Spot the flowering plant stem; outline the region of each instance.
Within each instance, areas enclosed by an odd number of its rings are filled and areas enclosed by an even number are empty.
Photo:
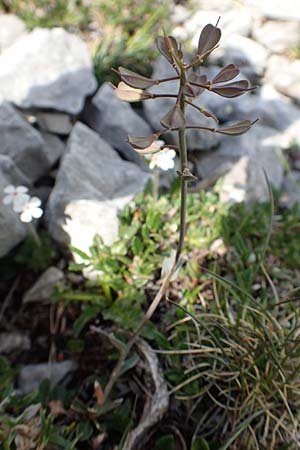
[[[184,240],[186,228],[186,209],[187,187],[187,180],[181,175],[181,195],[180,218],[180,231],[178,244],[176,252],[176,256],[174,261],[158,292],[143,317],[139,325],[125,347],[121,351],[119,359],[115,367],[112,372],[108,382],[104,390],[104,397],[106,401],[114,385],[121,373],[122,367],[130,351],[143,329],[145,325],[151,318],[165,294],[169,286],[170,282],[180,258]],[[180,159],[181,163],[181,171],[182,173],[187,166],[187,152],[186,143],[185,128],[178,129]],[[185,98],[180,89],[180,108],[183,114],[185,110]],[[153,197],[156,202],[155,195],[157,196],[157,190],[158,186],[154,187],[153,184]],[[186,82],[183,75],[182,79],[182,83]],[[158,183],[158,174],[156,170],[157,181]],[[154,172],[154,183],[155,181],[155,170]]]
[[[154,203],[156,203],[158,199],[159,183],[159,170],[156,166],[153,170],[153,176],[152,187],[152,191],[153,199]]]
[[[38,246],[40,247],[41,245],[41,241],[35,228],[33,224],[32,223],[28,223],[28,226],[31,234],[33,238],[37,245]]]

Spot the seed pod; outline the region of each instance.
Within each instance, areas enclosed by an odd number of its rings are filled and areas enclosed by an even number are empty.
[[[185,124],[185,120],[183,112],[181,111],[180,106],[176,104],[161,120],[160,123],[165,127],[172,130],[175,129],[183,128]]]
[[[252,125],[258,121],[258,119],[254,120],[256,121],[245,120],[237,123],[231,126],[226,127],[218,129],[215,130],[215,132],[226,135],[240,135],[244,133],[250,129]]]
[[[220,40],[221,36],[221,30],[215,26],[211,24],[207,24],[203,29],[201,33],[199,38],[198,49],[198,54],[200,59],[202,59],[208,56],[214,49]]]
[[[157,84],[157,81],[143,76],[120,66],[119,66],[117,71],[116,71],[124,82],[128,85],[134,88],[145,89]]]
[[[239,81],[233,82],[223,86],[213,86],[211,87],[211,91],[223,97],[230,98],[232,98],[240,96],[249,91],[256,89],[256,86],[252,87],[249,87],[249,82],[246,80],[241,80]]]
[[[233,79],[237,76],[238,76],[240,72],[239,68],[235,65],[234,64],[230,64],[226,66],[213,78],[212,83],[213,84],[221,83],[229,81]]]

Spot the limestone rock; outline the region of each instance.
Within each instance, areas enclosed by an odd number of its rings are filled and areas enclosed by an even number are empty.
[[[227,99],[217,96],[205,96],[205,100],[209,109],[217,115],[222,122],[233,121],[239,121],[245,119],[254,120],[258,118],[260,124],[275,128],[277,130],[284,131],[295,122],[300,120],[300,108],[295,105],[289,98],[277,92],[271,84],[264,84],[260,89],[255,91],[255,94],[246,94],[238,98],[232,99]]]
[[[115,150],[95,132],[91,130],[86,126],[78,122],[71,133],[57,176],[56,183],[49,198],[48,207],[48,215],[49,229],[53,237],[58,241],[64,244],[70,244],[88,253],[93,241],[95,234],[99,234],[108,246],[118,238],[118,222],[117,213],[137,192],[141,191],[150,176],[132,163],[122,160]]]
[[[284,53],[292,49],[294,49],[299,45],[300,41],[300,23],[288,21],[268,21],[259,27],[253,29],[253,35],[255,39],[273,53]]]
[[[300,9],[296,6],[298,6],[297,1],[295,4],[295,0],[245,0],[245,4],[253,6],[268,18],[279,20],[287,20],[300,21]]]
[[[26,28],[25,23],[21,19],[16,16],[12,14],[0,14],[0,53],[5,49],[10,46],[21,36],[25,33]]]
[[[26,334],[16,331],[10,332],[4,332],[0,333],[0,354],[8,354],[12,352],[20,352],[25,351],[30,349],[31,345],[30,338]]]
[[[71,117],[68,114],[56,112],[47,112],[40,111],[33,113],[39,128],[45,131],[56,134],[61,135],[69,135],[72,129],[73,125]]]
[[[7,103],[2,103],[0,106],[0,132],[1,136],[0,145],[0,155],[5,155],[14,161],[18,169],[29,179],[33,182],[37,180],[40,176],[44,175],[63,152],[64,147],[61,141],[55,136],[44,134],[44,137],[34,128],[16,111],[14,107]]]
[[[203,178],[225,175],[221,187],[220,196],[223,201],[241,201],[266,200],[268,197],[268,190],[264,174],[265,171],[270,182],[276,189],[280,189],[283,181],[283,172],[281,152],[279,146],[274,138],[274,130],[268,127],[258,125],[254,125],[247,133],[240,136],[232,137],[222,137],[220,149],[210,153],[198,160],[197,169],[198,175]]]
[[[53,386],[62,380],[66,375],[72,371],[76,370],[77,366],[76,362],[71,360],[67,360],[62,362],[54,362],[50,364],[46,363],[33,364],[29,364],[23,367],[20,371],[18,379],[19,391],[24,394],[26,394],[38,389],[39,385],[42,381],[46,379],[50,379],[52,387]]]
[[[269,60],[268,66],[266,74],[266,80],[275,86],[276,89],[285,95],[289,96],[298,103],[300,104],[300,60],[290,61],[287,57],[274,55]]]
[[[163,99],[147,100],[143,103],[145,115],[152,128],[156,131],[162,128],[159,120],[171,109],[174,104],[174,99],[166,98],[161,98]],[[188,151],[201,150],[208,150],[217,146],[220,138],[215,134],[201,130],[191,129],[186,132]],[[209,119],[205,117],[192,107],[187,107],[186,112],[186,122],[190,125],[197,125],[211,127],[215,126],[213,119]],[[159,79],[176,75],[171,66],[161,56],[157,61],[154,68],[153,79]],[[151,92],[159,94],[160,93],[177,94],[178,86],[178,81],[172,81],[167,83],[163,83],[151,89]],[[166,132],[166,141],[171,144],[177,144],[177,132]],[[194,103],[199,104],[205,108],[200,96]]]
[[[15,246],[23,240],[28,232],[26,225],[19,220],[19,215],[13,211],[11,205],[3,205],[3,199],[5,195],[3,189],[10,184],[21,185],[26,179],[24,181],[24,176],[18,169],[9,157],[0,155],[0,257],[4,256]]]
[[[300,208],[300,171],[290,171],[286,176],[284,180],[283,187],[283,193],[280,200],[282,206],[289,207],[289,208],[297,204]]]
[[[108,143],[120,152],[127,160],[134,161],[140,164],[142,163],[140,156],[136,153],[126,141],[128,134],[144,136],[150,135],[152,131],[150,127],[132,108],[129,104],[118,99],[114,94],[113,89],[108,83],[104,83],[100,88],[92,100],[92,107],[87,114],[89,125],[99,133],[101,137],[105,139]]]
[[[49,303],[51,301],[51,297],[54,292],[56,286],[62,282],[64,278],[64,275],[62,271],[55,267],[49,267],[38,279],[34,284],[25,294],[23,298],[23,303],[41,302],[45,302]]]
[[[252,39],[236,34],[230,34],[222,43],[222,45],[210,55],[210,60],[222,66],[232,63],[236,64],[251,81],[262,76],[267,66],[268,58],[268,50],[260,44]]]
[[[231,8],[226,12],[222,13],[220,26],[222,31],[222,39],[234,34],[238,34],[247,37],[251,34],[254,16],[249,10],[250,9],[244,7],[240,8]],[[192,37],[191,42],[193,48],[197,49],[200,33],[207,23],[216,24],[220,15],[219,7],[214,10],[203,10],[202,8],[198,11],[187,20],[185,24],[185,28]],[[223,41],[221,41],[222,46]]]
[[[70,113],[75,115],[80,113],[83,108],[85,97],[93,92],[97,88],[96,80],[93,74],[92,63],[86,44],[78,37],[60,28],[42,29],[38,28],[28,34],[23,36],[0,55],[0,101],[8,100],[25,109],[32,108],[47,108]]]

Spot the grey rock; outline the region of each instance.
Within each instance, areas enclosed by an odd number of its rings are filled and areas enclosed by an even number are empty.
[[[251,81],[255,80],[263,75],[267,66],[269,53],[267,49],[256,41],[247,37],[241,36],[238,34],[231,34],[223,41],[221,46],[211,54],[210,59],[212,62],[223,66],[232,63],[236,64]]]
[[[47,163],[47,169],[51,168],[61,157],[63,155],[65,148],[65,146],[61,139],[56,136],[53,134],[46,132],[42,132],[42,137],[44,141],[43,149],[44,151],[45,159]]]
[[[62,362],[54,362],[50,364],[46,363],[35,364],[31,364],[27,365],[20,370],[18,381],[19,391],[24,394],[26,394],[38,389],[39,385],[43,380],[48,379],[50,380],[52,386],[63,380],[67,374],[77,369],[77,365],[75,361],[67,360]]]
[[[15,163],[18,169],[29,179],[33,182],[46,173],[62,153],[64,148],[63,144],[57,137],[46,134],[43,136],[34,128],[16,111],[14,107],[7,103],[2,103],[0,106],[0,131],[1,135],[0,148],[0,155],[5,155],[12,159]]]
[[[33,114],[36,119],[38,126],[43,130],[52,133],[62,135],[69,135],[71,131],[73,126],[72,119],[68,114],[56,112],[44,112],[40,111]]]
[[[251,34],[253,23],[255,17],[248,8],[243,7],[239,8],[234,8],[230,7],[230,9],[222,13],[220,26],[222,30],[222,39],[234,34],[236,34],[247,37]],[[193,48],[197,48],[200,34],[205,25],[209,23],[216,24],[220,15],[220,11],[219,7],[214,10],[206,10],[200,9],[186,21],[185,28],[191,36],[191,43]],[[223,39],[220,45],[223,45]]]
[[[297,204],[300,208],[300,171],[291,171],[285,176],[283,184],[283,192],[280,201],[281,205],[289,208]]]
[[[11,205],[3,205],[3,199],[5,195],[3,191],[5,187],[11,184],[19,185],[24,183],[24,176],[22,173],[20,177],[18,177],[19,171],[12,160],[6,156],[0,156],[0,257],[4,256],[15,246],[23,240],[28,232],[28,227],[19,220],[19,215],[13,211]]]
[[[126,141],[128,133],[141,136],[151,135],[152,131],[149,125],[133,110],[129,104],[118,99],[114,94],[113,89],[108,83],[104,83],[93,98],[91,107],[87,114],[87,123],[101,135],[109,144],[115,148],[128,160],[137,162],[138,164],[142,164],[142,160]]]
[[[91,130],[86,126],[78,122],[71,133],[57,176],[56,183],[49,198],[48,207],[48,214],[49,230],[55,239],[63,244],[70,244],[88,253],[93,241],[95,234],[99,234],[106,244],[110,244],[118,238],[118,210],[124,206],[136,193],[141,191],[150,176],[132,163],[122,160],[115,150],[95,132]]]
[[[300,104],[300,60],[290,61],[287,57],[274,55],[269,59],[266,75],[266,79],[269,83],[273,84],[278,91],[290,97],[295,101]]]
[[[268,198],[268,190],[264,175],[264,169],[270,182],[276,189],[280,189],[283,181],[283,171],[281,151],[274,138],[276,131],[271,128],[259,125],[254,125],[246,134],[235,137],[222,137],[222,141],[219,149],[199,159],[197,165],[197,174],[202,178],[207,178],[226,174],[221,187],[220,196],[223,201],[242,201],[265,200]]]
[[[18,40],[0,55],[0,101],[8,100],[25,109],[34,108],[47,108],[74,114],[80,113],[83,107],[86,96],[90,94],[96,89],[97,83],[93,74],[91,58],[86,44],[78,37],[69,33],[61,28],[43,29],[38,28]]]
[[[261,125],[269,126],[281,131],[285,130],[300,119],[300,108],[293,103],[289,98],[277,92],[271,84],[265,84],[253,94],[248,93],[238,98],[232,99],[227,99],[217,96],[205,96],[205,100],[209,109],[216,114],[221,121],[239,121],[245,119],[254,120],[258,118]]]
[[[300,41],[300,23],[296,22],[284,21],[268,21],[259,27],[253,28],[253,35],[255,39],[273,53],[284,53],[292,49],[294,49],[299,45]]]
[[[0,334],[0,354],[8,354],[14,352],[20,352],[28,350],[31,348],[31,344],[30,339],[26,334],[19,332],[4,332]]]
[[[12,14],[0,14],[0,53],[5,49],[12,45],[17,39],[25,33],[26,28],[25,24],[21,19],[16,16]]]
[[[42,302],[40,303],[51,302],[51,297],[55,290],[55,287],[60,284],[61,285],[64,278],[64,273],[56,267],[49,267],[38,279],[31,288],[27,291],[23,297],[23,303]]]
[[[175,100],[171,98],[161,98],[163,99],[146,100],[143,105],[146,117],[152,128],[156,131],[162,128],[160,120],[174,105]],[[191,129],[186,132],[188,151],[203,150],[208,150],[217,146],[220,138],[215,134],[201,130]],[[205,117],[192,107],[187,107],[186,112],[186,122],[190,125],[195,125],[211,127],[215,127],[215,122],[211,119]],[[153,76],[154,79],[164,78],[176,75],[172,68],[163,57],[160,57],[155,64]],[[175,80],[167,83],[163,83],[151,89],[153,93],[159,94],[163,93],[168,94],[177,94],[178,86],[178,81]],[[177,133],[175,132],[167,132],[165,135],[167,143],[178,145]],[[198,104],[205,108],[206,105],[202,102],[201,96],[193,103]]]
[[[300,10],[298,7],[298,3],[293,0],[247,0],[244,2],[248,5],[254,6],[255,8],[268,18],[279,20],[287,20],[300,21]]]

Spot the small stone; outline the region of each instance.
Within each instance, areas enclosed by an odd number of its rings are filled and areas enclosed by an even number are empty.
[[[20,352],[28,350],[31,348],[31,344],[30,339],[27,335],[20,332],[2,332],[4,333],[0,333],[0,354],[8,354],[14,352]]]
[[[48,379],[50,380],[52,386],[58,383],[69,373],[77,369],[77,364],[75,361],[67,360],[62,362],[54,362],[50,364],[46,363],[35,364],[31,364],[27,365],[21,369],[18,380],[19,391],[24,394],[26,394],[38,389],[39,385],[43,380]]]
[[[43,130],[52,133],[62,135],[69,135],[72,129],[73,125],[70,115],[64,113],[54,112],[53,113],[47,112],[42,112],[40,111],[33,114],[39,127]]]
[[[12,14],[0,14],[0,54],[4,50],[10,46],[25,33],[26,28],[25,24],[21,19],[16,16]]]
[[[47,302],[47,303],[51,302],[51,297],[55,290],[56,286],[61,285],[64,279],[64,273],[60,270],[55,267],[49,267],[38,279],[31,288],[27,291],[23,297],[23,303],[31,303],[36,302],[43,303]]]

